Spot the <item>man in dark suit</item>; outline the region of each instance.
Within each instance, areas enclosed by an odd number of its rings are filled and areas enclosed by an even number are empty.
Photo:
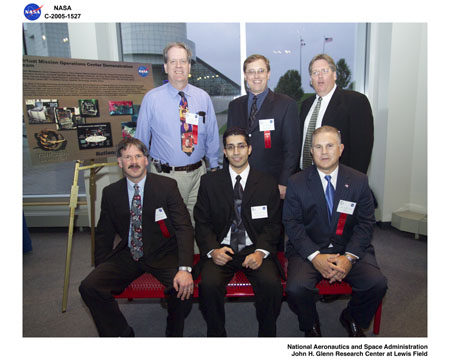
[[[185,318],[190,312],[192,305],[190,296],[193,292],[193,280],[191,275],[193,256],[194,233],[188,212],[174,180],[154,174],[147,173],[148,153],[146,146],[139,139],[129,138],[118,144],[118,163],[126,177],[106,187],[103,191],[100,217],[96,231],[95,254],[95,268],[81,284],[79,290],[93,317],[100,336],[134,336],[134,332],[121,312],[113,294],[119,294],[135,279],[145,272],[149,272],[165,285],[169,297],[166,336],[182,336]],[[117,234],[121,238],[117,246],[113,247],[114,239]]]
[[[229,161],[229,167],[203,176],[201,182],[197,201],[194,211],[196,239],[201,255],[201,281],[199,287],[200,307],[207,324],[207,336],[226,336],[224,300],[227,285],[236,271],[243,271],[252,285],[255,294],[257,319],[259,323],[258,336],[276,336],[276,321],[280,311],[283,291],[281,286],[279,267],[276,258],[276,246],[281,232],[281,214],[279,190],[276,181],[268,175],[256,170],[248,165],[248,157],[252,151],[248,135],[244,129],[230,128],[223,134],[224,152]]]
[[[253,150],[249,161],[251,166],[258,170],[272,175],[278,183],[281,198],[284,199],[288,177],[297,171],[300,151],[300,133],[298,117],[298,107],[296,102],[286,95],[273,93],[268,87],[268,81],[270,77],[270,64],[268,59],[262,55],[255,54],[248,57],[243,64],[244,77],[249,89],[249,93],[230,102],[228,112],[227,128],[236,127],[247,129],[250,135],[250,144]]]
[[[288,238],[286,254],[288,261],[288,276],[286,290],[288,304],[298,317],[300,329],[308,336],[321,336],[319,320],[315,305],[316,284],[322,277],[332,282],[346,280],[353,288],[352,297],[347,307],[340,316],[340,320],[350,336],[364,336],[362,329],[368,327],[373,316],[387,289],[387,281],[378,267],[371,241],[375,222],[373,200],[369,187],[367,176],[344,165],[339,165],[339,159],[344,149],[338,129],[328,126],[323,126],[313,132],[311,152],[315,165],[293,176],[289,180],[283,214],[283,220]]]
[[[313,130],[323,125],[333,126],[341,132],[342,142],[346,147],[339,162],[367,174],[371,156],[374,138],[374,127],[371,106],[366,96],[356,91],[344,90],[336,86],[336,66],[332,58],[325,54],[319,54],[312,59],[309,65],[310,81],[316,92],[316,96],[312,96],[303,102],[300,111],[300,128],[302,141],[300,166],[303,170],[311,164],[311,159],[309,152],[311,141],[311,135]]]

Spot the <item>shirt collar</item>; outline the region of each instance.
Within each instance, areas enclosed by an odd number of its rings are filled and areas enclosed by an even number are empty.
[[[339,165],[338,165],[335,170],[331,173],[330,174],[326,174],[318,169],[316,168],[319,174],[321,180],[324,185],[325,183],[326,185],[327,181],[325,178],[326,175],[330,175],[331,177],[331,181],[335,189],[336,189],[337,177],[338,175]]]
[[[131,181],[127,178],[126,177],[127,181],[127,187],[128,191],[130,191],[134,192],[134,187],[135,183]],[[143,179],[137,183],[141,192],[143,191],[146,179],[146,174]]]
[[[188,83],[185,88],[184,88],[181,90],[176,89],[170,82],[167,82],[168,87],[169,91],[173,96],[174,97],[178,96],[179,92],[182,91],[184,92],[184,94],[189,96],[190,90],[190,84]]]
[[[332,90],[326,95],[322,97],[322,103],[328,103],[331,99],[331,98],[333,95],[337,87],[337,85],[335,84]],[[316,99],[320,98],[318,97],[320,96],[316,94]]]
[[[255,95],[250,90],[248,99],[250,103],[252,102],[254,97],[256,96],[257,98],[257,107],[259,108],[262,102],[263,102],[269,91],[269,90],[268,86],[262,93]]]
[[[245,186],[249,173],[250,169],[250,165],[248,164],[246,169],[242,172],[239,174],[234,171],[230,165],[229,167],[229,171],[233,187],[236,181],[236,176],[239,175],[241,176],[241,181],[240,181],[243,188],[245,188]]]

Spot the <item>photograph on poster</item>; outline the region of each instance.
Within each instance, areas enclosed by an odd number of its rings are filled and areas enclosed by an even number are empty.
[[[110,101],[108,102],[109,106],[109,114],[112,115],[132,115],[133,113],[133,102],[131,101]]]
[[[75,130],[79,124],[84,124],[86,119],[80,116],[80,112],[78,107],[60,107],[55,109],[57,129],[60,130]]]
[[[66,149],[67,141],[63,135],[54,130],[50,129],[44,129],[39,132],[34,134],[34,136],[37,142],[37,148],[46,151],[58,151]]]
[[[55,123],[55,115],[54,110],[58,105],[58,100],[54,99],[25,99],[26,111],[28,116],[29,124],[40,124]]]
[[[133,104],[133,113],[131,117],[131,120],[135,122],[136,122],[139,114],[140,106],[142,105],[138,104]]]
[[[138,124],[134,121],[130,121],[132,122],[123,122],[121,123],[122,133],[122,138],[126,138],[135,137],[136,128],[136,124]]]
[[[89,149],[110,147],[113,146],[113,142],[111,132],[111,128],[110,123],[100,123],[98,124],[82,124],[77,127],[78,142],[80,150],[85,150]]]
[[[96,99],[87,99],[89,100],[84,99],[80,99],[79,102],[79,106],[81,111],[81,115],[83,116],[90,117],[99,117],[98,102]]]

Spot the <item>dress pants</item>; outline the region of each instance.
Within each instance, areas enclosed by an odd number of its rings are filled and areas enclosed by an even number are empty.
[[[255,294],[256,315],[259,325],[258,336],[265,337],[272,337],[276,336],[276,321],[280,313],[283,291],[280,279],[279,271],[273,259],[269,257],[263,260],[262,264],[256,271],[241,267],[247,253],[244,248],[243,251],[235,255],[232,260],[223,266],[216,265],[211,258],[206,260],[202,267],[201,276],[201,281],[199,285],[200,303],[200,308],[207,324],[207,337],[221,337],[226,336],[224,299],[226,294],[226,287],[236,271],[240,270],[244,272],[252,286]]]
[[[147,266],[143,260],[143,258],[139,261],[134,261],[128,248],[125,248],[114,255],[109,259],[97,266],[82,282],[79,288],[80,293],[84,301],[90,310],[100,336],[106,336],[113,337],[130,335],[132,330],[119,308],[117,301],[112,295],[119,294],[134,280],[145,272],[151,273],[154,276],[166,287],[165,291],[168,296],[168,313],[166,331],[166,336],[183,336],[184,320],[189,313],[192,307],[192,297],[188,300],[181,300],[176,297],[176,292],[173,286],[173,279],[179,269],[175,268],[160,269]]]
[[[347,308],[355,321],[363,328],[368,328],[380,302],[381,302],[387,290],[387,280],[376,265],[376,260],[372,254],[366,254],[365,258],[355,263],[349,273],[344,280],[352,286],[353,292]],[[299,256],[291,256],[288,260],[288,272],[286,288],[287,301],[291,309],[298,317],[300,330],[305,331],[310,330],[318,319],[315,302],[318,291],[315,286],[322,278],[321,274],[316,270],[310,261]],[[366,257],[371,257],[370,261],[366,261]]]

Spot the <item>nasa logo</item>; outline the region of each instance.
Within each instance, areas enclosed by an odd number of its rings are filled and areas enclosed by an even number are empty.
[[[31,21],[37,20],[40,16],[41,14],[41,10],[43,6],[43,5],[39,7],[39,6],[33,3],[31,3],[27,5],[24,10],[24,14],[27,19]]]
[[[148,75],[149,71],[148,67],[142,66],[141,66],[138,68],[138,72],[140,76],[145,77]]]

